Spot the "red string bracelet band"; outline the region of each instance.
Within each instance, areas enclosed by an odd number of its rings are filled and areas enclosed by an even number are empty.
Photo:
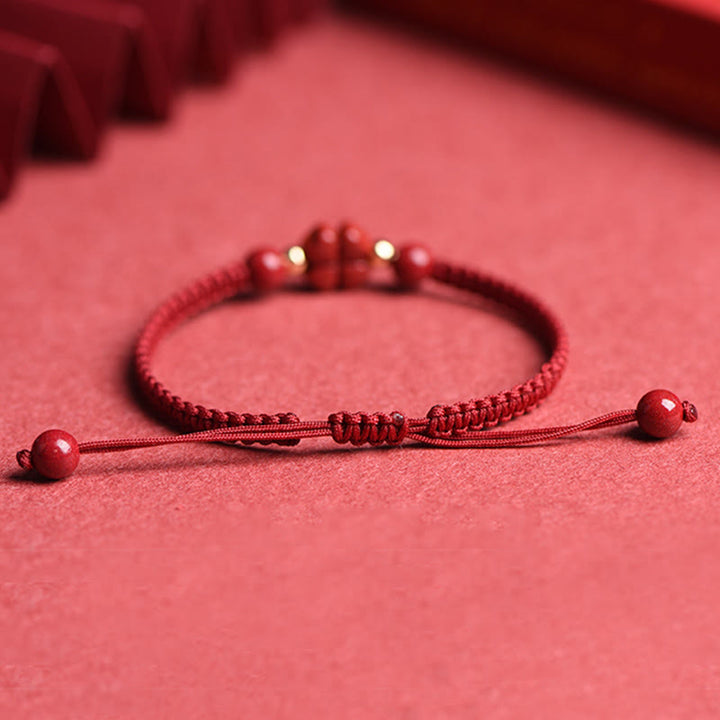
[[[31,449],[17,452],[18,465],[53,480],[69,476],[77,466],[80,454],[108,452],[188,442],[295,445],[305,438],[330,437],[337,443],[398,445],[409,442],[444,448],[493,448],[535,444],[582,432],[634,422],[650,437],[663,438],[673,435],[683,423],[697,420],[697,408],[667,390],[654,390],[644,395],[634,409],[616,411],[573,425],[517,430],[487,430],[532,410],[551,393],[565,369],[568,353],[568,339],[562,324],[544,304],[525,291],[489,275],[434,259],[422,245],[412,244],[396,249],[384,238],[375,242],[357,226],[345,223],[338,228],[320,224],[309,233],[303,243],[283,253],[263,248],[250,253],[244,260],[202,278],[171,297],[152,314],[137,342],[133,356],[134,372],[139,389],[156,415],[184,434],[78,443],[73,436],[62,430],[47,430],[36,439]],[[153,353],[161,339],[181,322],[239,294],[264,294],[303,280],[318,291],[365,286],[375,265],[382,262],[391,264],[399,287],[415,291],[426,279],[481,296],[515,312],[548,350],[549,357],[534,377],[506,391],[466,402],[433,405],[424,417],[411,418],[400,412],[334,412],[325,420],[301,421],[294,413],[256,414],[211,409],[184,400],[170,391],[154,375],[151,368]]]

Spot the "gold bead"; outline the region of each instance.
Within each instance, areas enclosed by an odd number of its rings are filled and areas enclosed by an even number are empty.
[[[374,255],[380,260],[386,262],[392,261],[395,256],[396,252],[394,245],[388,240],[383,238],[378,240],[374,245]]]
[[[296,274],[300,274],[306,271],[307,263],[306,255],[304,250],[300,245],[296,245],[289,248],[285,253],[289,266],[290,272]]]

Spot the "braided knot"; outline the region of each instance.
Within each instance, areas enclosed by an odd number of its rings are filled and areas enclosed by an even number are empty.
[[[232,413],[228,414],[228,425],[239,427],[243,426],[270,425],[279,426],[298,423],[300,419],[293,413],[278,413],[273,415],[265,414],[256,414],[248,413],[238,414]],[[246,445],[251,445],[256,442],[262,445],[266,445],[275,444],[283,446],[292,446],[296,445],[300,442],[299,438],[289,438],[291,439],[271,440],[240,440],[240,442]]]
[[[160,399],[157,404],[165,411],[172,421],[184,428],[195,432],[199,431],[222,428],[256,426],[280,426],[301,422],[295,413],[258,414],[248,413],[226,412],[183,401],[177,396],[170,396],[167,392],[160,395]],[[245,440],[238,441],[246,445],[257,443],[264,445],[275,444],[285,446],[293,446],[299,443],[299,438],[287,439]]]
[[[432,437],[450,437],[462,435],[465,431],[476,431],[492,427],[525,413],[540,401],[542,394],[536,387],[519,386],[501,394],[476,400],[448,405],[435,405],[428,412],[426,416],[429,422],[426,434]]]
[[[333,440],[338,443],[350,443],[354,445],[361,445],[365,444],[378,445],[384,444],[397,445],[401,443],[408,433],[408,425],[407,418],[401,413],[396,411],[391,413],[378,413],[370,414],[361,412],[357,413],[339,412],[331,414],[328,419]]]

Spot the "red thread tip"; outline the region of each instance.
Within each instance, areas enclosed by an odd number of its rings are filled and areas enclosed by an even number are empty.
[[[698,412],[696,406],[688,401],[683,401],[682,405],[683,409],[683,419],[685,422],[692,423],[698,421]]]
[[[32,470],[31,453],[29,449],[24,449],[17,452],[16,457],[18,464],[22,469],[27,470]]]

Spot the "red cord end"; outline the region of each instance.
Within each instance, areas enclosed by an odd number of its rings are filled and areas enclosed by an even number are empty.
[[[685,422],[692,423],[698,421],[698,412],[696,406],[688,401],[683,401],[683,418]]]
[[[666,438],[672,436],[679,429],[683,422],[694,422],[698,416],[696,407],[688,402],[683,402],[672,392],[660,389],[656,389],[645,394],[638,403],[636,410],[636,418],[639,426],[645,433],[654,438]]]
[[[62,430],[52,429],[44,432],[36,438],[30,451],[24,450],[17,453],[18,464],[25,469],[33,469],[43,477],[54,480],[62,479],[72,474],[79,462],[79,447],[75,438],[70,434]]]

